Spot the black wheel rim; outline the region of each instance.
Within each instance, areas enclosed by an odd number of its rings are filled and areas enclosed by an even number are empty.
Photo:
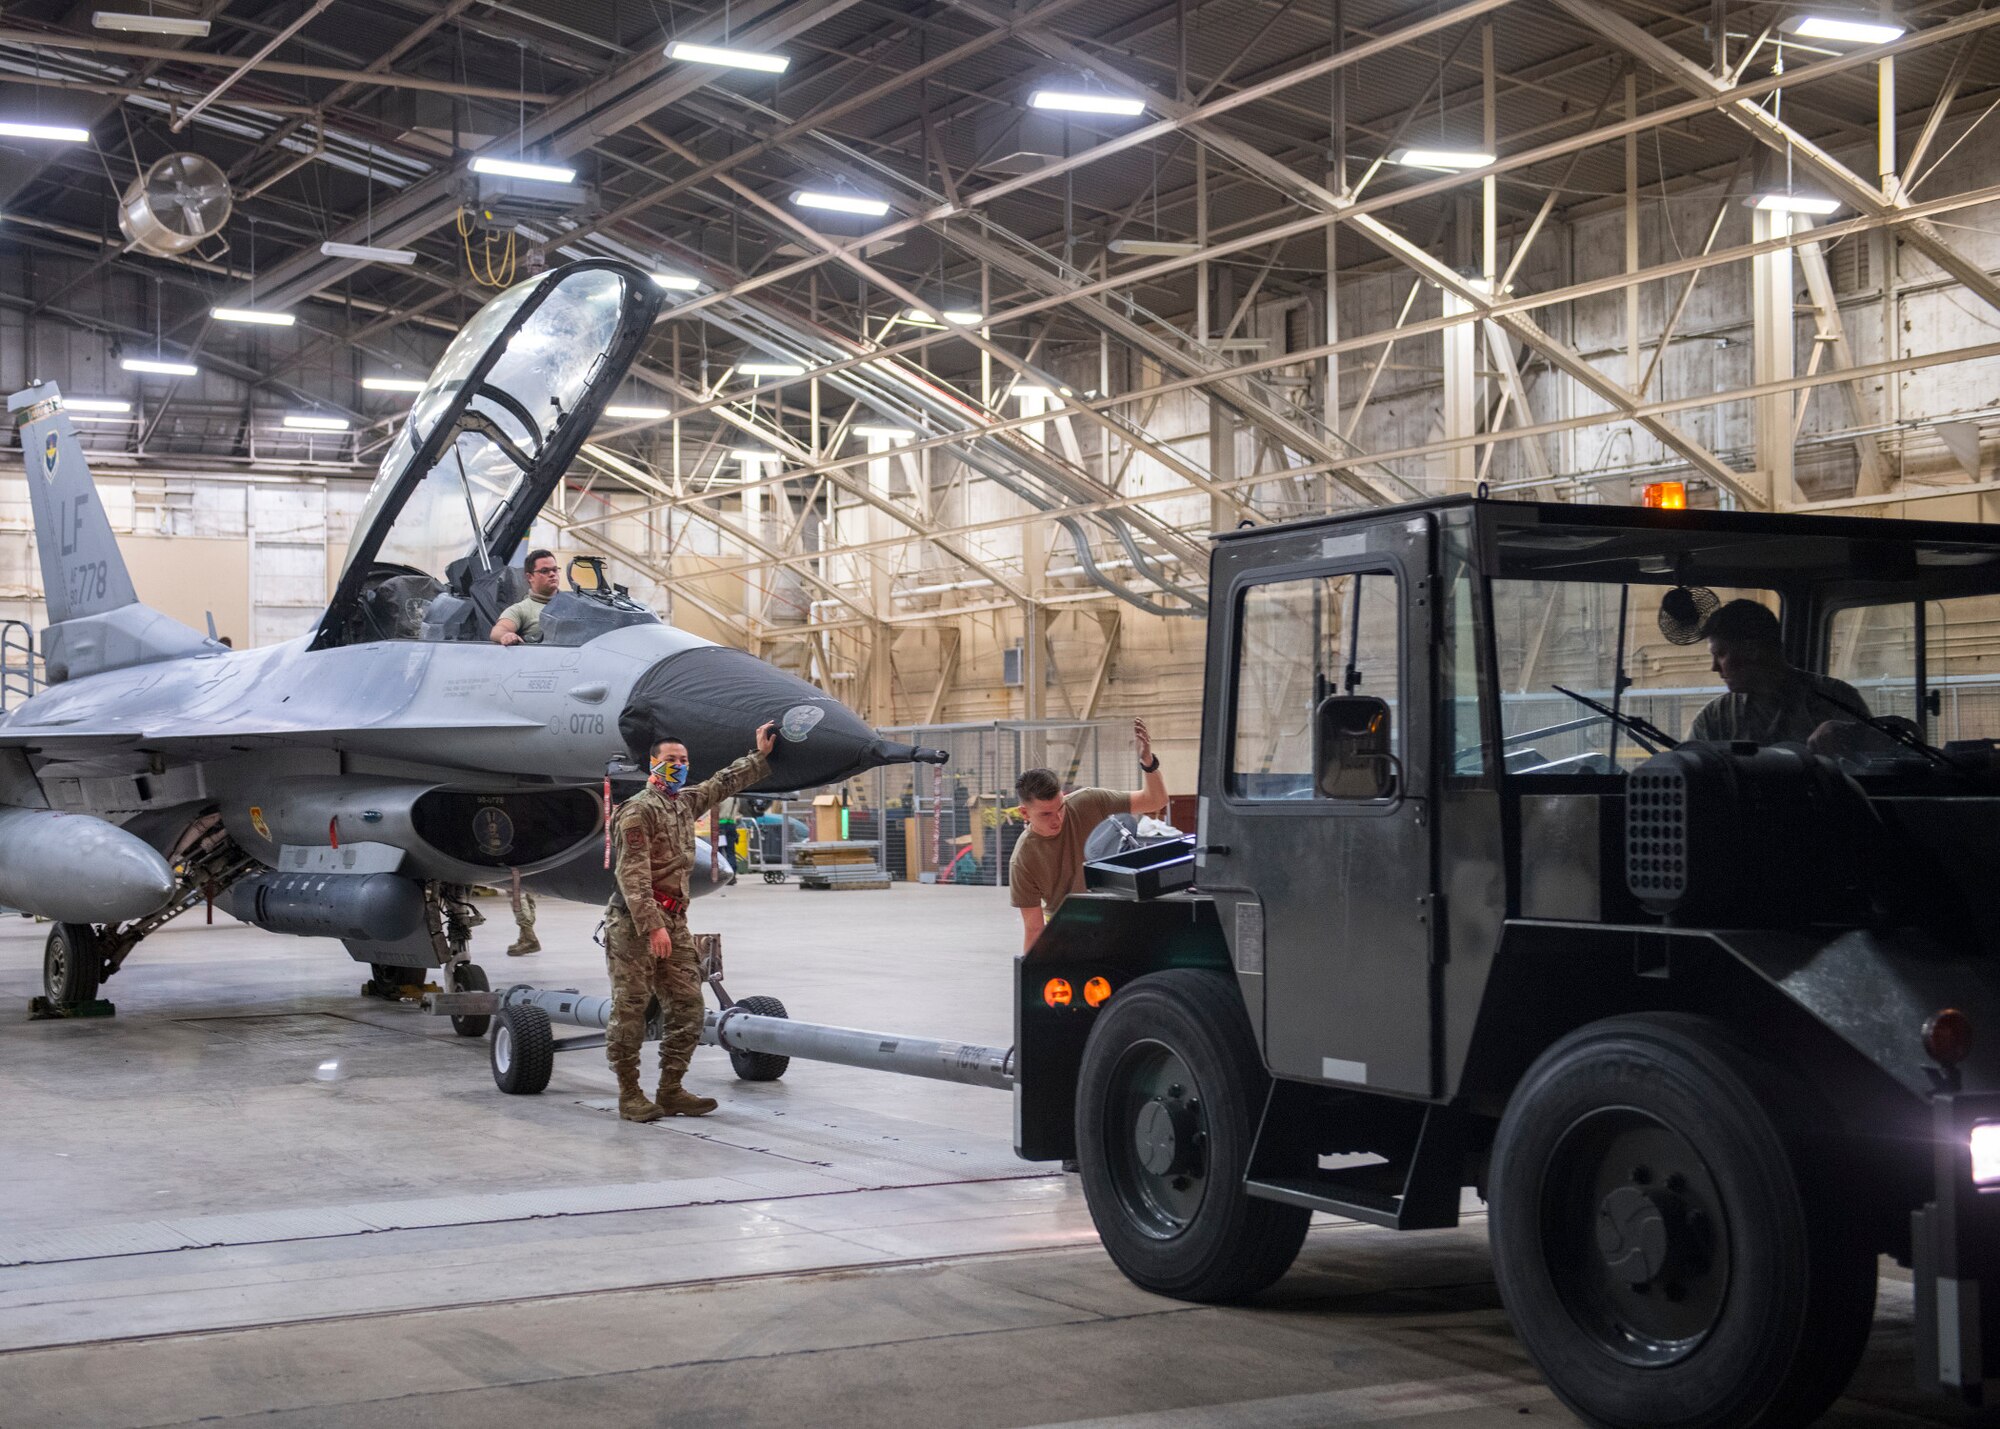
[[[1129,1221],[1145,1234],[1168,1240],[1184,1232],[1197,1219],[1207,1188],[1209,1128],[1200,1088],[1183,1058],[1164,1043],[1146,1039],[1127,1048],[1120,1057],[1107,1084],[1104,1112],[1105,1162],[1115,1194]]]
[[[1564,1132],[1549,1157],[1542,1184],[1540,1212],[1543,1251],[1552,1284],[1575,1322],[1601,1350],[1627,1365],[1652,1368],[1677,1363],[1698,1349],[1712,1332],[1726,1304],[1731,1264],[1729,1226],[1714,1178],[1698,1151],[1676,1130],[1636,1107],[1601,1108],[1577,1120]]]

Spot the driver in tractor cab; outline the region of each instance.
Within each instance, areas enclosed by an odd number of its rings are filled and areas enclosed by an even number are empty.
[[[523,565],[528,584],[528,595],[505,610],[493,626],[489,636],[493,641],[504,646],[541,643],[540,616],[542,608],[559,591],[559,564],[553,553],[545,549],[537,549],[529,553]]]
[[[1813,752],[1832,756],[1854,752],[1867,742],[1868,707],[1854,687],[1836,679],[1795,668],[1785,659],[1778,617],[1765,606],[1751,599],[1735,599],[1719,607],[1701,627],[1712,657],[1712,670],[1722,678],[1728,692],[1715,698],[1695,716],[1688,737],[1695,741],[1806,744]]]

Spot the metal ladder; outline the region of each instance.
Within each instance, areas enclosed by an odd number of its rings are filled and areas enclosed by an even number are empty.
[[[44,681],[32,626],[19,619],[0,620],[0,715],[10,712],[15,706],[33,696]]]

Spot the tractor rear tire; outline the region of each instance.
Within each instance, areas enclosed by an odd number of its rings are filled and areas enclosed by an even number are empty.
[[[1263,1290],[1285,1273],[1301,1248],[1311,1214],[1307,1209],[1247,1195],[1244,1180],[1269,1082],[1235,981],[1208,970],[1176,969],[1141,977],[1122,989],[1100,1016],[1085,1046],[1076,1101],[1076,1151],[1086,1200],[1105,1248],[1127,1277],[1145,1289],[1188,1301],[1226,1303]]]
[[[765,1082],[779,1080],[789,1067],[790,1057],[776,1054],[731,1051],[729,1055],[735,1075],[743,1081]],[[789,1017],[784,1005],[778,998],[767,996],[751,996],[739,1000],[736,1005],[749,1015],[781,1018]]]
[[[467,962],[457,964],[451,975],[452,990],[463,992],[490,992],[490,983],[484,970],[477,964]],[[451,1016],[451,1023],[455,1034],[467,1038],[478,1038],[486,1035],[493,1017],[489,1013]]]
[[[44,965],[45,994],[52,1005],[66,1010],[96,1001],[101,980],[103,957],[96,929],[88,923],[58,923],[52,927],[45,942]]]
[[[1585,1423],[1609,1429],[1767,1429],[1811,1423],[1838,1397],[1858,1362],[1871,1327],[1878,1267],[1853,1205],[1843,1204],[1839,1149],[1809,1139],[1836,1120],[1793,1070],[1767,1059],[1710,1019],[1677,1013],[1614,1017],[1585,1026],[1545,1051],[1515,1089],[1498,1129],[1491,1160],[1490,1235],[1501,1298],[1522,1343],[1560,1399]]]
[[[532,1004],[503,1007],[497,1015],[490,1046],[490,1064],[496,1086],[504,1093],[512,1095],[535,1095],[545,1090],[552,1076],[555,1048],[551,1021],[546,1011]]]

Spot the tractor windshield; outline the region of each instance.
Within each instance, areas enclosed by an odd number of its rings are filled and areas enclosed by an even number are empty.
[[[1509,775],[1622,774],[1647,756],[1647,726],[1669,739],[1799,743],[1841,759],[1859,774],[1912,756],[1905,736],[1932,743],[2000,738],[2000,536],[1928,523],[1799,517],[1793,530],[1724,513],[1526,507],[1493,510],[1488,563],[1500,759]],[[1884,735],[1882,717],[1902,722]]]

